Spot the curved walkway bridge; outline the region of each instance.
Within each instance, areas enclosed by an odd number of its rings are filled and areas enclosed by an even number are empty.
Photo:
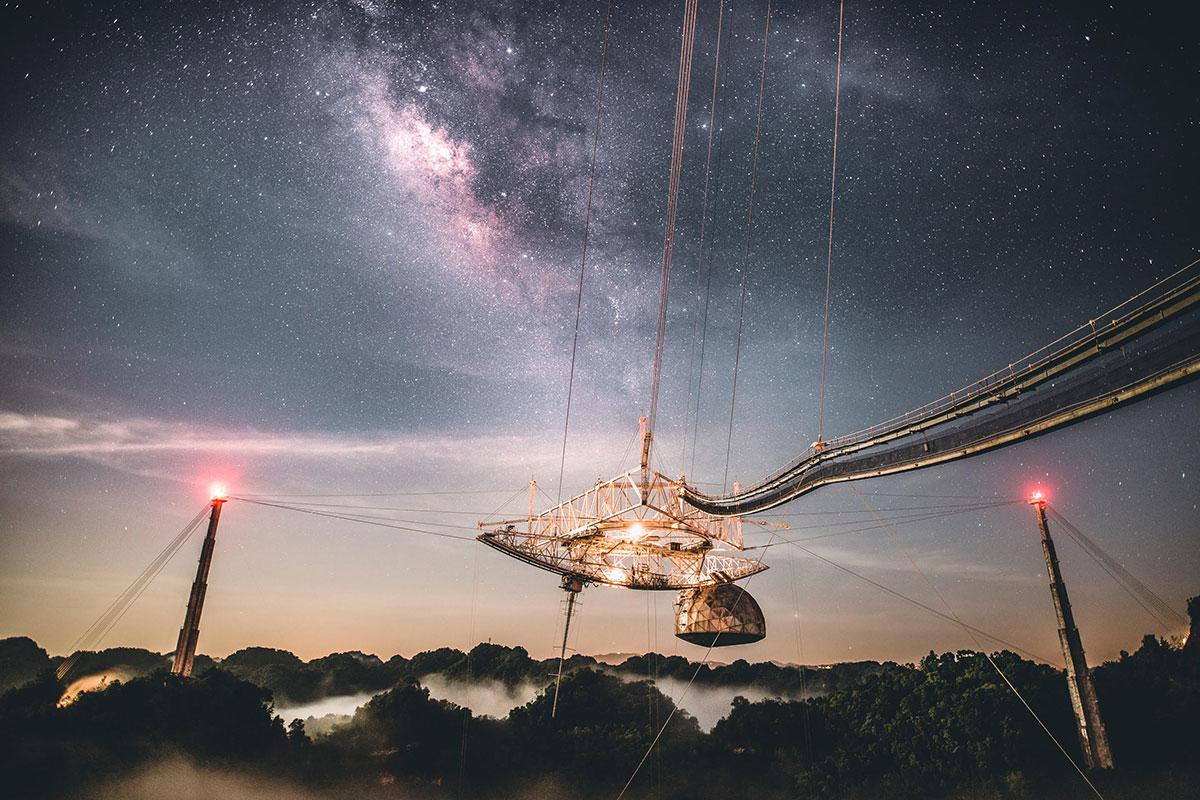
[[[708,496],[690,487],[684,490],[686,502],[702,511],[721,516],[754,513],[777,506],[827,484],[880,476],[939,464],[985,452],[1060,428],[1175,385],[1200,375],[1200,259],[1111,310],[1103,320],[1093,320],[1030,355],[962,389],[895,418],[841,437],[812,444],[794,463],[754,485],[724,496]]]

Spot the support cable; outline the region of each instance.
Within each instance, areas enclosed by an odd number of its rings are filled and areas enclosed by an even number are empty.
[[[832,257],[836,178],[837,150],[840,104],[840,79],[842,56],[842,42],[844,11],[844,0],[839,0],[838,42],[835,87],[835,111],[834,115],[830,204],[828,234],[826,283],[825,288],[824,313],[818,419],[818,442],[823,441],[823,430],[827,375],[828,345],[832,266]]]
[[[703,395],[703,379],[706,356],[706,345],[709,315],[711,303],[712,275],[715,261],[716,243],[709,244],[709,254],[707,266],[704,270],[704,301],[700,324],[700,343],[697,370],[697,376],[691,447],[691,455],[688,475],[695,474],[695,461],[700,423],[700,414]],[[717,160],[714,192],[720,193],[722,185],[722,161],[724,150],[724,126],[718,134]],[[689,482],[693,485],[698,485],[698,482]]]
[[[662,723],[647,749],[618,794],[615,800],[622,800],[637,775],[646,762],[672,720],[681,707],[683,701],[696,680],[701,669],[706,666],[712,652],[720,638],[722,631],[718,631],[713,640],[708,646],[702,659],[697,663],[692,675],[679,694],[666,718]],[[738,585],[740,592],[730,608],[730,613],[736,612],[738,606],[748,590],[749,585],[757,573],[750,575],[743,584]],[[756,564],[761,565],[763,555],[759,555]]]
[[[122,618],[200,525],[210,507],[207,503],[109,605],[101,614],[69,647],[70,654],[56,669],[56,675],[60,681],[68,674],[82,653],[95,648]]]
[[[295,506],[256,500],[245,497],[231,497],[227,499],[240,501],[262,506],[304,513],[316,516],[353,522],[408,532],[444,538],[473,541],[475,537],[427,530],[379,521],[361,517],[303,508]]]
[[[796,542],[789,542],[793,546],[810,556],[860,581],[876,588],[920,610],[960,626],[964,624],[950,615],[940,611],[909,596],[890,586],[886,585],[816,552]],[[987,639],[1044,664],[1053,665],[1052,661],[1044,656],[1032,652],[1020,646],[974,626],[965,625],[971,630]]]
[[[471,690],[475,683],[471,658],[471,654],[475,645],[476,618],[479,575],[478,565],[479,555],[479,548],[473,548],[473,567],[470,632],[467,643],[466,666],[467,664],[468,681],[466,689],[467,701],[463,710],[463,726],[460,750],[459,777],[460,790],[466,796],[467,753],[469,724],[473,713],[471,709]]]
[[[581,319],[582,300],[590,235],[599,138],[602,118],[604,78],[607,58],[612,2],[608,0],[604,20],[601,41],[601,52],[596,86],[595,115],[586,201],[579,276],[566,405],[560,471],[557,489],[558,501],[561,502],[572,398],[575,373],[577,349]]]
[[[963,623],[948,601],[936,585],[920,567],[908,550],[904,548],[894,531],[884,523],[895,546],[906,558],[913,568],[939,599],[949,614],[971,639],[978,652],[982,654],[1013,693],[1091,790],[1100,800],[1104,800],[1103,796],[1076,761],[1059,741],[994,659],[983,647],[971,627]],[[871,508],[865,497],[852,485],[851,487],[865,507]]]
[[[489,495],[506,494],[511,490],[507,487],[498,489],[474,490],[454,490],[432,491],[401,492],[359,493],[262,493],[242,494],[243,499],[321,498],[395,497],[440,496]]]
[[[744,322],[744,311],[747,289],[746,277],[749,267],[750,242],[758,168],[759,148],[761,133],[762,111],[772,9],[771,0],[767,0],[758,94],[756,110],[756,122],[753,142],[751,179],[743,241],[743,251],[740,294],[730,410],[727,440],[727,450],[723,481],[723,493],[727,491],[733,429]]]
[[[696,387],[696,428],[698,432],[699,401],[702,384],[704,352],[704,338],[707,322],[711,269],[705,270],[704,260],[712,169],[713,141],[715,131],[722,44],[724,0],[720,0],[719,5],[710,107],[710,116],[706,151],[704,184],[697,252],[697,283],[704,277],[704,308],[700,347],[699,383]],[[689,359],[689,393],[693,387],[692,374],[695,352],[697,315],[693,313],[692,353]],[[687,434],[692,407],[690,396],[685,417],[683,448],[683,463],[687,463]],[[696,434],[692,438],[692,455],[689,474],[694,470],[695,446]],[[718,173],[720,168],[721,148],[719,143],[717,157]]]
[[[688,99],[690,89],[698,0],[685,0],[684,19],[682,31],[674,126],[662,263],[657,330],[651,380],[650,404],[647,418],[649,434],[644,441],[641,459],[643,470],[648,466],[653,433],[655,429],[661,380],[662,361],[666,329],[670,279],[673,256],[680,176],[682,166]]]
[[[803,713],[804,749],[807,765],[812,763],[812,743],[810,717],[809,700],[807,689],[807,668],[804,657],[802,624],[801,620],[799,594],[800,578],[797,558],[793,557],[788,559],[791,569],[791,581],[790,592],[793,604],[793,617],[795,625],[797,664],[799,669],[800,689],[800,698],[803,703]]]
[[[1165,629],[1169,630],[1173,624],[1187,626],[1188,620],[1167,603],[1164,599],[1139,580],[1122,565],[1052,507],[1047,506],[1046,511],[1068,534],[1121,588]]]
[[[748,551],[775,546],[796,544],[853,534],[879,530],[889,524],[903,525],[950,517],[961,514],[1003,507],[1014,503],[998,504],[930,513],[897,516],[886,518],[878,518],[878,524],[864,525],[865,520],[852,520],[843,522],[795,527],[789,529],[798,531],[813,530],[823,530],[827,532],[798,539],[778,539],[772,543],[743,548]],[[841,527],[847,525],[863,525],[862,527],[839,531],[827,531],[832,527]]]

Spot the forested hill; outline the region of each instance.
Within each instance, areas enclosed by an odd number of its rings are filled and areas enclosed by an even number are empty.
[[[116,649],[91,656],[90,667],[144,665],[155,671],[84,693],[67,705],[58,705],[66,687],[51,670],[56,661],[27,639],[8,639],[0,647],[0,662],[10,683],[22,675],[34,677],[0,696],[0,787],[11,797],[157,798],[184,780],[201,796],[365,797],[370,798],[614,798],[662,729],[653,753],[630,785],[630,798],[760,797],[1075,798],[1094,796],[1043,727],[1078,761],[1078,746],[1063,672],[1002,651],[988,659],[971,651],[930,655],[915,665],[849,665],[815,670],[742,663],[700,670],[698,680],[746,685],[833,676],[824,693],[801,700],[738,700],[709,733],[644,675],[646,666],[689,678],[696,666],[664,657],[635,657],[613,668],[578,658],[564,679],[557,717],[550,717],[549,663],[533,660],[521,649],[482,644],[469,654],[445,649],[387,661],[354,652],[306,662],[284,652],[252,647],[212,664],[191,680],[169,675],[162,655]],[[1192,637],[1185,646],[1146,636],[1136,650],[1095,668],[1097,689],[1118,769],[1089,776],[1108,800],[1195,797],[1200,783],[1195,754],[1200,751],[1200,644]],[[289,686],[289,691],[353,691],[377,687],[387,676],[387,687],[325,736],[310,736],[299,720],[287,727],[274,712],[270,682]],[[534,699],[497,720],[430,696],[417,674],[464,681],[541,682]]]
[[[289,651],[263,647],[244,648],[220,660],[198,655],[194,673],[199,675],[215,666],[271,691],[278,705],[294,705],[330,697],[382,691],[404,678],[439,675],[450,681],[475,682],[491,680],[512,687],[523,684],[541,685],[557,672],[557,659],[533,660],[524,648],[482,643],[466,652],[451,647],[422,652],[408,658],[398,655],[385,659],[356,651],[335,653],[306,662]],[[604,664],[589,656],[574,655],[564,664],[567,671],[589,668],[613,672],[627,678],[673,678],[690,681],[694,674],[699,685],[730,687],[753,686],[781,696],[824,693],[878,671],[900,668],[893,663],[853,662],[823,667],[804,667],[738,660],[730,664],[702,665],[677,655],[646,654],[630,657],[616,665]],[[144,675],[170,666],[172,656],[137,648],[120,647],[79,654],[70,676],[98,676],[122,679]],[[0,640],[0,691],[20,685],[60,662],[26,636]]]

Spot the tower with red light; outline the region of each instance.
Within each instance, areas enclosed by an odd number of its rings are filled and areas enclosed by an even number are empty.
[[[183,624],[180,631],[172,668],[173,673],[186,677],[191,675],[198,641],[200,620],[207,588],[207,580],[212,561],[216,534],[222,507],[227,500],[225,486],[215,483],[210,489],[210,500],[211,510],[206,534],[202,548],[195,579],[192,586]]]
[[[1059,634],[1066,667],[1069,694],[1077,723],[1077,731],[1085,761],[1089,769],[1101,768],[1112,769],[1114,765],[1091,674],[1087,664],[1080,634],[1076,625],[1047,520],[1047,495],[1040,487],[1031,493],[1029,502],[1035,509],[1059,630]]]

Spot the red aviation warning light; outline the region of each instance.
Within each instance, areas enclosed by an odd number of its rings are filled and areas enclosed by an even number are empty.
[[[227,487],[223,484],[219,483],[215,483],[210,486],[210,500],[213,502],[223,502],[227,500]]]
[[[1032,491],[1028,502],[1032,505],[1040,507],[1044,507],[1047,502],[1047,498],[1045,492],[1040,489]]]

